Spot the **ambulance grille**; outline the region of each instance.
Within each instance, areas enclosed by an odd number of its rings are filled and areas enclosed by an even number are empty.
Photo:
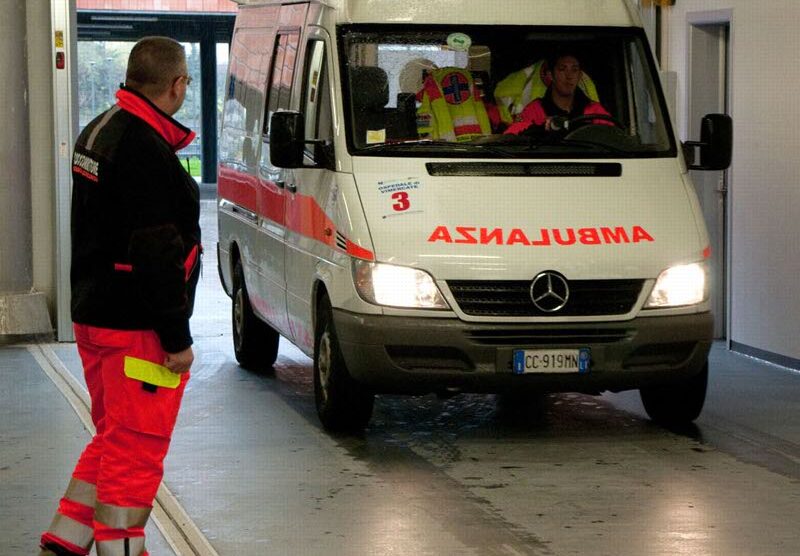
[[[508,177],[618,177],[622,175],[622,166],[618,163],[583,163],[563,162],[553,163],[549,162],[543,163],[530,162],[520,163],[488,162],[463,162],[451,163],[427,163],[426,167],[430,176],[485,176]]]
[[[494,346],[511,346],[522,347],[526,346],[571,345],[581,346],[614,343],[630,339],[634,332],[628,329],[620,328],[588,328],[584,326],[580,328],[574,328],[567,326],[550,326],[546,329],[538,328],[526,328],[518,325],[511,329],[496,328],[469,330],[466,334],[469,339],[478,344]]]
[[[620,315],[630,312],[637,300],[643,286],[644,280],[576,280],[569,282],[570,294],[567,304],[561,310],[551,313],[539,310],[533,303],[530,296],[531,281],[448,281],[447,283],[460,309],[467,315],[481,317],[550,317]]]

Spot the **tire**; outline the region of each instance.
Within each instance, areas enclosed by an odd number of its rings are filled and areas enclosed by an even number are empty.
[[[640,394],[643,405],[649,417],[656,423],[667,426],[677,426],[686,425],[694,421],[700,414],[703,408],[706,396],[708,377],[708,362],[706,362],[702,370],[697,374],[685,381],[675,384],[641,389]]]
[[[270,371],[277,358],[280,336],[278,332],[257,317],[252,309],[247,292],[241,261],[237,261],[233,273],[232,318],[233,341],[235,356],[240,365],[246,369],[265,372]]]
[[[315,335],[313,370],[315,402],[318,416],[324,428],[329,432],[352,433],[360,433],[367,426],[372,414],[374,403],[374,394],[360,385],[350,376],[342,356],[333,322],[331,304],[326,294],[321,300],[318,308]]]

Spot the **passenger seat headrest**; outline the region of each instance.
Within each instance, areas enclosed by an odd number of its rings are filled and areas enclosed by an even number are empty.
[[[355,107],[361,109],[377,109],[385,107],[389,100],[389,89],[387,73],[381,67],[367,66],[362,67],[355,67],[350,70],[351,93]]]

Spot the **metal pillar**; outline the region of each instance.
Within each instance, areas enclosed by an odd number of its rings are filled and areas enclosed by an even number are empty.
[[[75,0],[51,0],[51,17],[53,38],[51,64],[53,75],[53,121],[55,160],[55,225],[56,243],[55,247],[56,267],[56,318],[58,341],[70,341],[74,339],[72,329],[70,310],[70,288],[69,275],[71,255],[70,224],[71,180],[71,156],[77,125],[75,116],[77,100],[72,84],[77,82],[75,56],[77,49],[76,35],[74,31],[77,27],[77,15]],[[57,60],[60,53],[64,60],[63,67],[58,67]]]
[[[206,27],[200,42],[201,76],[201,84],[202,144],[202,183],[217,183],[217,94],[216,71],[216,45],[215,36],[212,30]]]

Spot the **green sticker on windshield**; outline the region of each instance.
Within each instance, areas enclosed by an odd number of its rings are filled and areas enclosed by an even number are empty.
[[[472,44],[471,38],[466,34],[457,32],[450,34],[447,38],[447,44],[450,49],[457,51],[467,51]]]

